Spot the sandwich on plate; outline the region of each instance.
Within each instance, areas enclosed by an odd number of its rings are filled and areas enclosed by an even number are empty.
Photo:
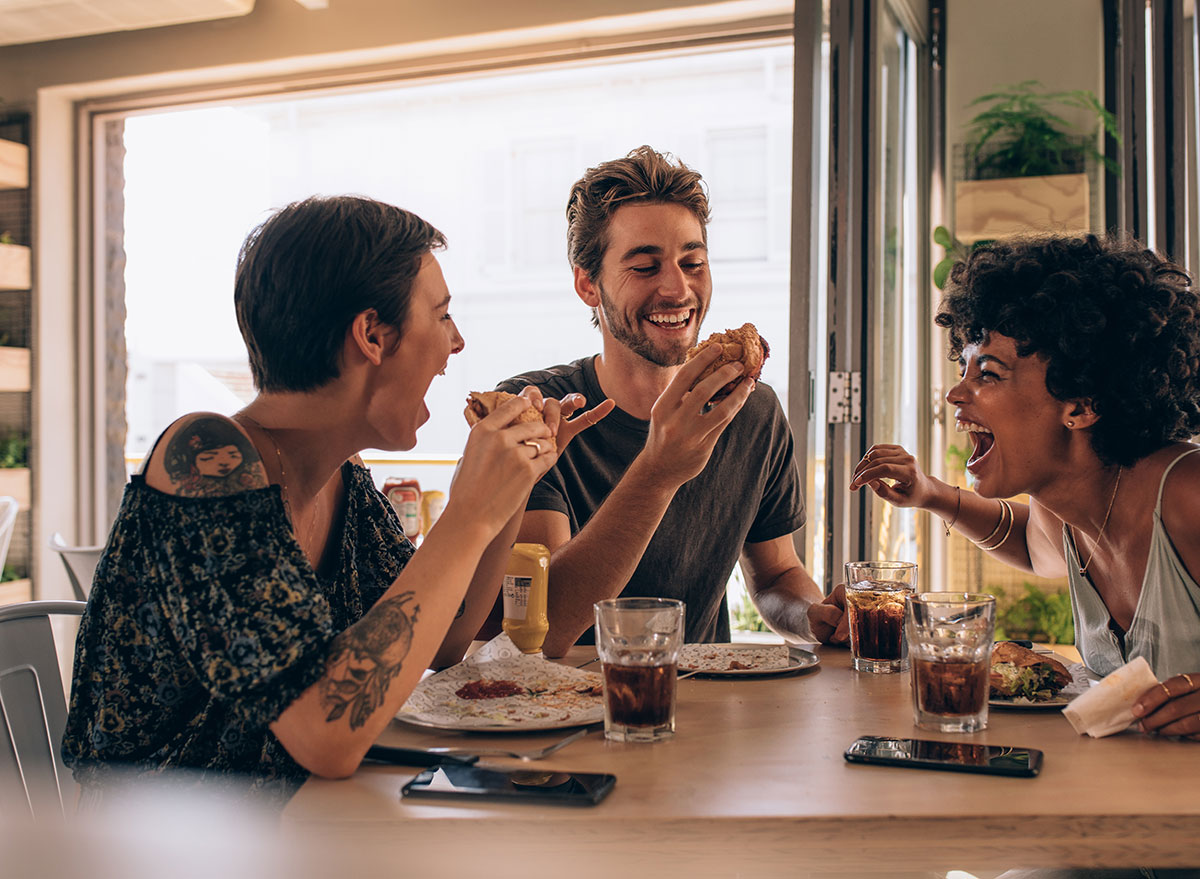
[[[1071,674],[1063,664],[1052,656],[1039,653],[1011,642],[1003,641],[995,644],[991,656],[990,683],[990,693],[993,698],[1024,698],[1034,701],[1046,701],[1053,698],[1072,681]]]

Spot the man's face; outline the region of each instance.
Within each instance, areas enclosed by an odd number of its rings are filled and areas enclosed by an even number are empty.
[[[598,279],[582,282],[598,295],[601,330],[648,362],[665,367],[683,364],[687,350],[696,344],[699,328],[711,299],[711,278],[701,222],[688,208],[677,204],[629,204],[621,207],[612,215],[608,228],[609,241]]]

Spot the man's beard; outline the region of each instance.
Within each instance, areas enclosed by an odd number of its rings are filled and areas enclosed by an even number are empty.
[[[597,285],[599,290],[603,319],[614,339],[642,358],[660,367],[670,367],[682,365],[686,360],[687,350],[695,345],[698,334],[701,315],[698,305],[694,308],[695,313],[690,328],[690,339],[665,347],[656,346],[639,328],[631,324],[623,313],[618,310],[609,298],[601,285]]]

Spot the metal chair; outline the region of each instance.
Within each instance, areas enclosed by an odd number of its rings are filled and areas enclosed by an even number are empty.
[[[35,601],[0,607],[0,815],[12,810],[39,819],[66,816],[65,802],[70,802],[75,785],[61,759],[60,747],[67,716],[67,706],[50,619],[50,615],[81,615],[86,605],[81,601]]]
[[[96,568],[105,546],[72,546],[67,544],[59,532],[55,532],[49,539],[49,547],[61,556],[76,598],[81,601],[87,600]]]

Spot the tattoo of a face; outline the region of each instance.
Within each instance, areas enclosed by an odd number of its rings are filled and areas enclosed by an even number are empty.
[[[322,703],[327,710],[326,722],[335,722],[348,712],[351,730],[360,728],[382,704],[389,685],[401,669],[411,647],[413,625],[416,621],[420,606],[405,607],[413,599],[413,592],[407,591],[398,597],[382,600],[357,623],[334,639],[331,653],[326,666],[326,679],[321,688]]]
[[[180,424],[167,446],[164,461],[164,468],[177,493],[182,496],[201,497],[227,496],[244,490],[265,487],[268,483],[266,472],[256,448],[242,432],[228,419],[210,415],[198,415]]]

